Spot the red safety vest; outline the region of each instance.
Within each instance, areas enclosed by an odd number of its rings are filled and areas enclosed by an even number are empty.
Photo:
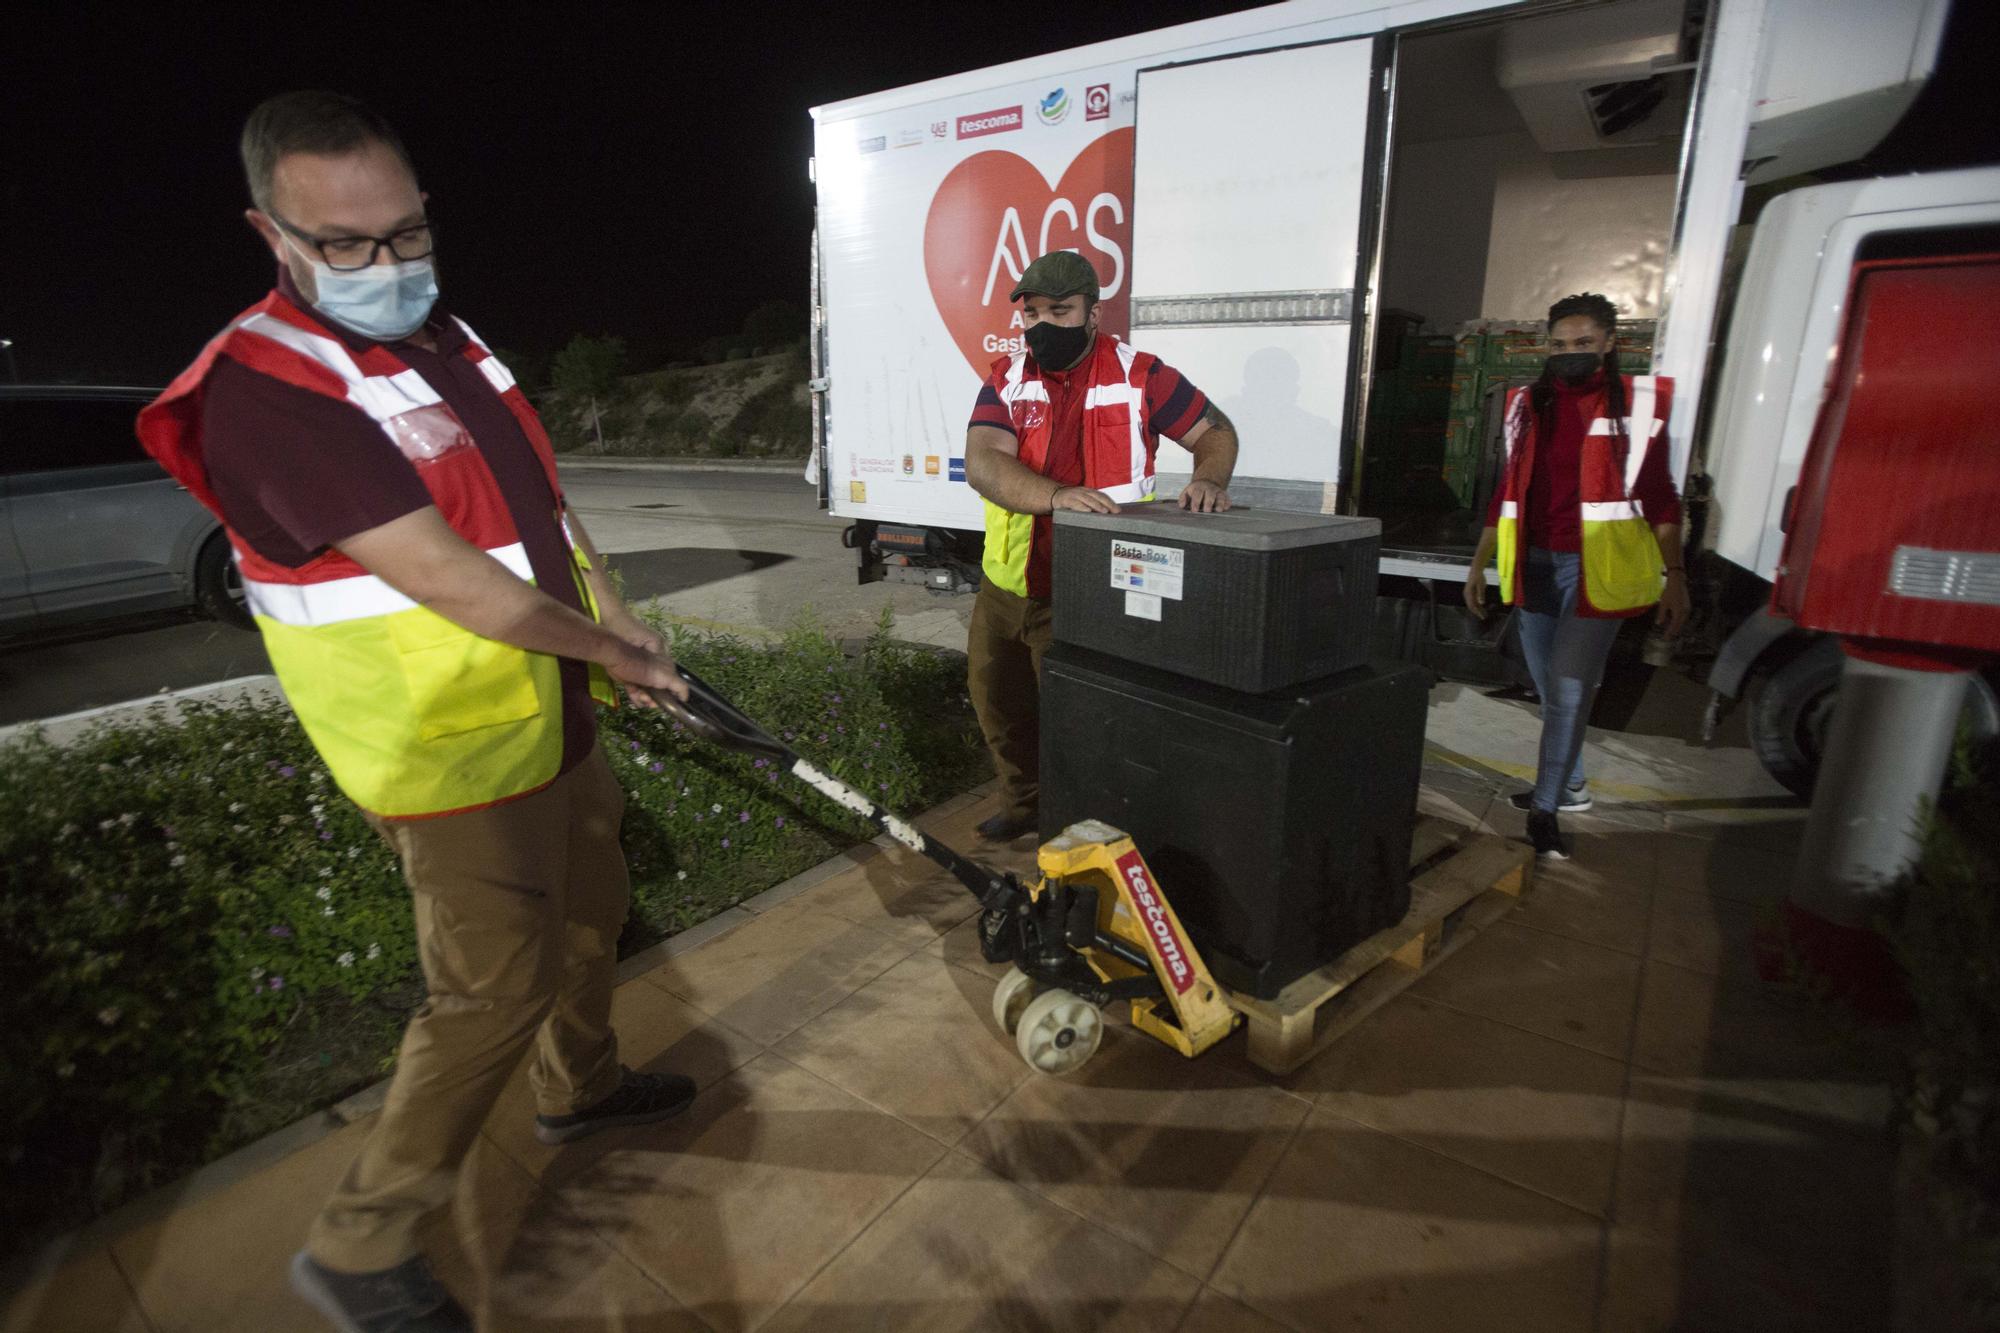
[[[1154,470],[1158,439],[1148,423],[1144,409],[1146,381],[1158,359],[1108,334],[1098,335],[1088,364],[1083,419],[1084,484],[1123,504],[1154,499],[1156,483]],[[1047,462],[1053,429],[1048,388],[1038,368],[1023,351],[993,362],[992,373],[1000,377],[999,394],[1015,424],[1021,462],[1039,473]],[[985,506],[986,536],[983,569],[987,580],[1006,590],[1025,597],[1034,517],[1009,511],[988,501]]]
[[[288,699],[343,791],[363,809],[385,816],[435,815],[485,806],[536,790],[557,776],[562,753],[562,704],[557,659],[482,638],[414,602],[335,549],[295,568],[267,560],[229,529],[249,603]],[[202,457],[202,389],[219,356],[274,379],[353,404],[365,412],[408,459],[452,530],[530,582],[529,559],[499,485],[459,418],[420,374],[379,343],[355,353],[310,313],[275,291],[230,323],[138,418],[143,447],[226,524]],[[561,495],[552,449],[537,417],[502,362],[462,323],[468,338],[463,352],[515,415],[546,472],[561,522]],[[612,693],[593,668],[593,692],[608,700]],[[594,601],[579,573],[584,604],[594,612]],[[579,571],[588,567],[572,542]]]
[[[1591,420],[1581,457],[1580,514],[1582,545],[1577,615],[1603,618],[1633,617],[1658,603],[1664,584],[1662,559],[1654,533],[1631,496],[1649,450],[1668,448],[1666,429],[1672,394],[1671,377],[1643,375],[1623,377],[1629,414],[1615,422],[1605,415],[1608,397],[1601,388],[1593,395]],[[1518,605],[1522,598],[1521,561],[1526,557],[1521,522],[1534,465],[1537,429],[1527,385],[1509,391],[1505,420],[1506,460],[1497,530],[1497,560],[1502,601]]]

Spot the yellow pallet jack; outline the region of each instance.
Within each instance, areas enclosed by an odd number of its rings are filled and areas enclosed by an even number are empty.
[[[685,705],[668,701],[667,712],[692,733],[716,745],[765,757],[840,806],[870,820],[894,840],[947,870],[980,901],[979,938],[987,961],[1015,964],[993,996],[993,1016],[1027,1063],[1040,1072],[1063,1075],[1081,1067],[1099,1047],[1106,1008],[1128,1003],[1133,1026],[1192,1058],[1224,1039],[1240,1019],[1203,963],[1140,852],[1126,834],[1094,820],[1073,825],[1038,850],[1039,880],[1030,887],[1012,873],[995,871],[955,852],[805,760],[749,719],[692,672],[681,668],[691,693]]]

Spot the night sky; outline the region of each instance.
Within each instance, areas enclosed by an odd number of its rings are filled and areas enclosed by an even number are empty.
[[[255,6],[24,6],[9,13],[0,56],[0,241],[9,262],[0,280],[0,337],[12,337],[22,379],[164,384],[228,319],[267,290],[275,266],[240,216],[248,201],[235,146],[247,111],[271,93],[314,85],[351,93],[387,115],[410,147],[437,226],[444,299],[496,346],[546,354],[578,332],[618,334],[632,343],[635,363],[738,329],[753,306],[777,297],[805,306],[811,212],[809,107],[1009,60],[1253,6],[1240,0],[1077,0],[1061,5],[587,5],[274,3]]]
[[[0,337],[11,337],[23,380],[161,384],[227,319],[268,288],[273,263],[239,216],[247,201],[234,145],[244,116],[262,97],[294,87],[331,87],[366,99],[400,128],[432,198],[446,299],[495,345],[545,356],[577,332],[618,334],[654,363],[712,336],[736,332],[751,307],[777,297],[804,305],[811,207],[809,107],[1017,58],[1254,6],[1235,0],[1094,0],[1000,5],[424,5],[334,3],[195,6],[30,5],[11,10],[0,58]],[[1901,171],[1994,159],[2000,114],[1976,52],[1994,50],[1995,4],[1959,0],[1938,77],[1870,166]]]

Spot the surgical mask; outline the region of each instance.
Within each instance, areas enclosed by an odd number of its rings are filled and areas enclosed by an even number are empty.
[[[1044,321],[1028,327],[1024,335],[1029,350],[1041,368],[1060,371],[1071,367],[1083,354],[1093,333],[1088,325],[1060,326]]]
[[[346,271],[338,270],[294,247],[313,269],[315,284],[314,304],[318,311],[356,333],[383,342],[405,339],[424,324],[438,296],[434,263],[430,257]]]
[[[1577,352],[1554,354],[1545,359],[1547,370],[1554,378],[1570,383],[1579,383],[1586,380],[1603,365],[1602,354]]]

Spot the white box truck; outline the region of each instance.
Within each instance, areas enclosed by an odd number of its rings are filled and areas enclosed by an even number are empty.
[[[1378,517],[1384,524],[1379,641],[1447,673],[1498,678],[1497,631],[1477,631],[1457,597],[1499,468],[1497,402],[1539,365],[1535,323],[1554,299],[1582,289],[1608,293],[1636,331],[1623,363],[1676,379],[1671,441],[1676,474],[1696,501],[1712,488],[1721,522],[1699,535],[1747,578],[1771,578],[1776,520],[1802,451],[1832,318],[1801,313],[1804,231],[1760,261],[1791,272],[1743,289],[1730,332],[1722,318],[1747,243],[1746,189],[1769,195],[1802,174],[1861,158],[1893,128],[1935,67],[1948,0],[1654,0],[1521,4],[1476,0],[1295,0],[815,108],[814,478],[859,556],[860,574],[964,591],[976,584],[981,504],[963,478],[965,424],[985,368],[1021,343],[1010,286],[1034,256],[1067,247],[1094,261],[1103,290],[1103,326],[1175,365],[1230,414],[1243,441],[1233,492],[1247,503]],[[1771,678],[1808,648],[1786,627],[1758,616],[1723,656],[1725,693]],[[1809,784],[1818,702],[1752,711],[1793,734],[1758,745],[1783,781]],[[1805,231],[1846,210],[1895,211],[1898,185],[1888,182],[1814,188]],[[1791,418],[1704,398],[1719,374],[1724,397],[1774,393],[1783,370]],[[1161,444],[1161,492],[1172,496],[1191,467],[1186,451]],[[1958,208],[1991,186],[1978,178],[1944,189]],[[1771,338],[1789,339],[1774,369]]]

